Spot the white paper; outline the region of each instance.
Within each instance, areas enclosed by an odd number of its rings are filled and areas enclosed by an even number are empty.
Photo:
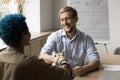
[[[120,65],[113,65],[103,64],[104,70],[113,71],[120,71]]]

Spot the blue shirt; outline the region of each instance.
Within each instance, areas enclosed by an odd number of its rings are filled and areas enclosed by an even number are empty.
[[[80,66],[84,65],[85,56],[87,55],[89,61],[95,60],[99,60],[99,56],[94,44],[93,39],[88,35],[78,30],[77,31],[76,35],[71,39],[68,38],[64,30],[62,29],[61,29],[57,31],[52,33],[48,38],[46,43],[41,50],[41,53],[49,53],[47,54],[52,55],[52,53],[63,53],[66,58],[67,58],[69,63],[71,66],[72,67],[76,66]]]

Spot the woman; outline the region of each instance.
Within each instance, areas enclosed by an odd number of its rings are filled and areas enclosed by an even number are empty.
[[[59,54],[55,55],[53,63],[54,62],[58,64],[58,66],[51,66],[51,64],[45,63],[45,61],[34,56],[32,57],[26,56],[24,52],[24,46],[29,44],[30,38],[30,34],[29,30],[25,21],[26,18],[21,14],[10,14],[8,15],[7,15],[0,20],[0,36],[1,38],[8,47],[0,53],[0,80],[70,80],[71,78],[71,70],[70,66],[69,66],[67,61],[64,57],[63,55]]]

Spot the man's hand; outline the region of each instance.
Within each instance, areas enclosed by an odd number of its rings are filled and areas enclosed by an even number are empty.
[[[53,57],[53,61],[54,65],[58,65],[59,64],[59,60],[62,55],[63,57],[65,56],[61,53],[56,53],[58,54],[54,54]]]
[[[83,76],[86,74],[86,70],[81,66],[74,66],[76,67],[72,67],[74,68],[72,69],[75,75],[76,76],[80,76],[78,77]]]
[[[54,57],[51,55],[49,55],[45,53],[44,53],[40,55],[39,59],[43,59],[46,63],[50,63],[54,62]]]

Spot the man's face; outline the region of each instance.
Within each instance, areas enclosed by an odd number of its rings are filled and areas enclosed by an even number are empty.
[[[76,29],[76,23],[78,19],[79,18],[75,17],[73,19],[72,15],[71,17],[69,12],[65,12],[61,14],[59,18],[60,18],[60,21],[61,25],[65,31],[66,33],[70,33],[74,30]]]

